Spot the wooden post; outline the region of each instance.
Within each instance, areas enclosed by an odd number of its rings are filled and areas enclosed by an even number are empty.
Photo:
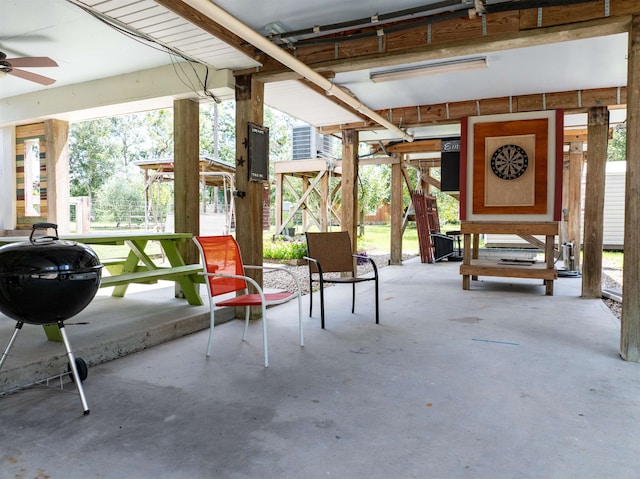
[[[607,107],[593,107],[589,109],[588,120],[588,146],[586,188],[584,219],[585,230],[584,235],[584,257],[582,283],[582,298],[601,298],[602,253],[603,241],[603,221],[605,178],[609,122],[609,113]]]
[[[342,190],[341,221],[341,230],[350,232],[353,252],[357,251],[357,217],[358,209],[357,182],[358,162],[357,158],[358,152],[358,132],[351,129],[343,130],[342,145],[342,176],[341,180]]]
[[[70,210],[69,159],[68,138],[69,126],[68,122],[54,119],[44,121],[46,148],[47,194],[47,221],[58,224],[58,234],[66,234],[70,233]]]
[[[308,211],[309,207],[309,197],[307,196],[302,205],[302,232],[306,232],[308,228],[309,215]],[[303,196],[308,192],[310,181],[309,183],[309,178],[306,176],[302,178],[302,192]]]
[[[580,226],[581,216],[581,189],[584,155],[582,142],[573,142],[570,144],[568,173],[567,196],[568,205],[566,236],[563,241],[574,242],[574,267],[577,272],[580,268],[581,234]]]
[[[621,357],[628,361],[640,362],[640,280],[639,276],[640,268],[640,205],[638,199],[640,188],[640,32],[640,15],[635,15],[632,20],[629,36],[627,95],[627,131],[626,156],[627,162],[625,194],[625,218],[622,315],[621,320]]]
[[[284,206],[283,197],[283,188],[284,174],[280,173],[276,173],[276,199],[275,212],[276,216],[275,227],[275,232],[279,231],[282,225],[283,219],[283,204]]]
[[[399,160],[391,165],[391,221],[390,244],[390,264],[397,265],[402,264],[402,231],[403,209],[403,181],[402,166]]]
[[[236,165],[235,182],[237,193],[235,198],[236,212],[236,238],[239,245],[244,263],[250,265],[263,265],[263,182],[249,181],[248,156],[248,123],[252,122],[261,125],[263,121],[263,110],[264,84],[256,80],[251,76],[245,75],[236,77]],[[261,286],[263,277],[261,270],[250,270],[246,272]]]
[[[199,107],[199,103],[190,99],[174,100],[174,203],[175,217],[174,222],[175,232],[186,232],[199,235]],[[195,245],[190,241],[179,244],[179,251],[187,264],[199,263],[199,254]]]
[[[329,217],[330,213],[329,211],[330,207],[329,196],[329,172],[325,172],[321,179],[321,191],[320,206],[321,228],[322,232],[328,232]]]

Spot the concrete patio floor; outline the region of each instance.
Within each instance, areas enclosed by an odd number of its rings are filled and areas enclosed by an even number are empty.
[[[84,416],[74,385],[67,382],[64,389],[34,386],[0,397],[0,478],[463,478],[640,478],[640,365],[619,359],[619,322],[600,300],[580,300],[580,279],[559,278],[553,297],[544,296],[544,286],[535,281],[483,278],[463,292],[457,263],[422,264],[416,259],[381,269],[381,325],[375,325],[371,285],[360,287],[355,316],[350,314],[350,288],[334,287],[326,292],[327,330],[320,330],[319,312],[308,319],[308,297],[303,299],[305,318],[305,347],[297,346],[296,303],[289,303],[269,310],[270,367],[262,367],[261,322],[252,322],[247,342],[241,342],[242,322],[232,321],[217,327],[212,357],[205,360],[206,330],[151,347],[163,334],[176,336],[206,324],[207,307],[188,307],[163,290],[132,294],[120,300],[100,296],[69,324],[67,331],[75,352],[93,365],[84,386],[92,414]],[[22,364],[63,361],[63,345],[45,341],[41,328],[26,324],[0,376],[7,384]],[[4,347],[16,322],[0,317],[0,345]],[[103,363],[108,357],[146,347],[143,351]]]

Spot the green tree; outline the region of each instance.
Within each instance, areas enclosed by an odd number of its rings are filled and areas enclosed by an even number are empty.
[[[69,158],[70,190],[72,196],[86,196],[93,197],[94,194],[112,173],[115,168],[116,149],[111,140],[111,122],[107,119],[100,119],[70,125],[69,142]]]
[[[213,102],[201,105],[200,110],[200,151],[202,155],[235,165],[235,101],[227,101],[219,104]]]
[[[374,165],[370,166],[360,166],[358,170],[358,183],[359,205],[364,214],[374,214],[381,205],[390,203],[390,183],[387,179],[391,176],[386,174],[386,170],[390,171],[389,165]]]
[[[111,175],[100,188],[96,194],[94,211],[98,220],[107,221],[115,221],[119,226],[125,223],[129,225],[134,217],[139,221],[142,221],[144,216],[144,188],[143,177],[140,169],[132,165],[128,165]]]
[[[111,140],[114,144],[118,163],[125,166],[145,156],[142,152],[144,147],[144,139],[148,136],[145,127],[143,114],[129,114],[110,118],[111,126]]]
[[[142,153],[146,159],[152,159],[169,158],[173,156],[174,135],[173,130],[173,109],[162,109],[157,111],[147,112],[144,116],[143,124],[144,123],[147,136],[147,145],[145,151]]]
[[[264,125],[269,128],[269,156],[271,165],[277,161],[287,161],[292,159],[292,130],[295,119],[290,116],[268,107],[265,107],[264,114]]]

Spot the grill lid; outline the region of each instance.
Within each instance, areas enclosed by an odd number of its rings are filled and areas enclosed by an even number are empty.
[[[88,246],[74,241],[60,240],[57,235],[57,225],[50,223],[40,223],[34,225],[29,240],[0,247],[0,275],[43,275],[74,274],[100,270],[102,266],[96,253]],[[34,236],[36,229],[52,228],[56,230],[56,236]]]

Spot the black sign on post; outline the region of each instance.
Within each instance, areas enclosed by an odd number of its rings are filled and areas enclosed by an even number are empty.
[[[448,193],[459,193],[460,189],[460,137],[450,138],[441,139],[441,191]]]
[[[255,124],[250,122],[248,125],[248,160],[249,180],[256,181],[268,181],[269,175],[269,128]]]

